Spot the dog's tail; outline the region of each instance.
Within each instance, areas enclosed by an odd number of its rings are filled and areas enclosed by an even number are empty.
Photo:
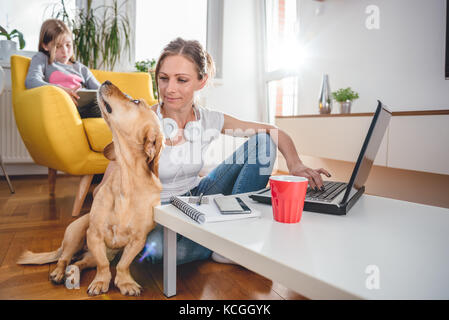
[[[61,255],[62,251],[62,246],[55,251],[40,253],[34,253],[28,250],[24,251],[21,255],[17,261],[17,264],[44,264],[48,263],[55,262],[58,260]]]

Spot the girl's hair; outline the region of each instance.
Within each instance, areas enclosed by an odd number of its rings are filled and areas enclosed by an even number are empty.
[[[202,80],[206,74],[208,77],[208,82],[212,79],[215,73],[215,66],[212,58],[209,53],[205,50],[199,42],[195,40],[185,40],[179,37],[170,42],[163,50],[159,58],[157,63],[155,72],[156,82],[156,86],[158,86],[158,81],[157,81],[159,73],[162,63],[167,57],[171,56],[180,55],[186,58],[192,62],[196,67],[198,75],[198,80]]]
[[[60,40],[62,36],[67,35],[73,37],[71,30],[67,26],[63,21],[56,19],[49,19],[44,21],[41,27],[38,47],[38,51],[42,52],[48,56],[48,62],[49,64],[53,63],[55,55],[56,50],[56,46]],[[69,60],[73,63],[76,61],[73,55]],[[50,51],[48,51],[42,46],[44,45],[49,46]]]

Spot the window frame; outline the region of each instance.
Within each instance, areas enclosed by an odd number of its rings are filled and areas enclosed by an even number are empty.
[[[216,69],[215,80],[222,80],[223,76],[223,37],[224,15],[224,1],[207,0],[207,19],[206,42],[206,49],[209,54],[213,57]]]
[[[300,73],[300,69],[294,69],[280,68],[272,71],[268,71],[268,51],[267,28],[267,0],[263,0],[262,3],[260,13],[261,17],[262,37],[263,49],[262,58],[263,64],[262,69],[263,95],[265,98],[265,117],[269,123],[273,124],[275,123],[276,113],[275,109],[271,110],[269,103],[269,82],[276,81],[291,77],[298,77],[297,82],[297,91],[299,96],[300,90],[300,80],[299,82]],[[299,20],[300,14],[300,0],[296,0],[297,21]],[[299,97],[296,100],[297,102],[294,112],[294,115],[299,114]],[[299,42],[300,30],[298,30],[297,37]]]

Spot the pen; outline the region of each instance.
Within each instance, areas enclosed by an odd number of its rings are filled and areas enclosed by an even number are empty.
[[[204,193],[205,192],[201,193],[196,204],[199,205],[201,205],[201,201],[204,194]]]

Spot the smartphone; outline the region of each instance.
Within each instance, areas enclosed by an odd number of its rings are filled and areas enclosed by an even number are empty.
[[[214,198],[214,201],[218,207],[222,215],[223,214],[246,214],[251,213],[251,209],[238,197],[232,197],[226,196],[228,197],[218,197]]]

